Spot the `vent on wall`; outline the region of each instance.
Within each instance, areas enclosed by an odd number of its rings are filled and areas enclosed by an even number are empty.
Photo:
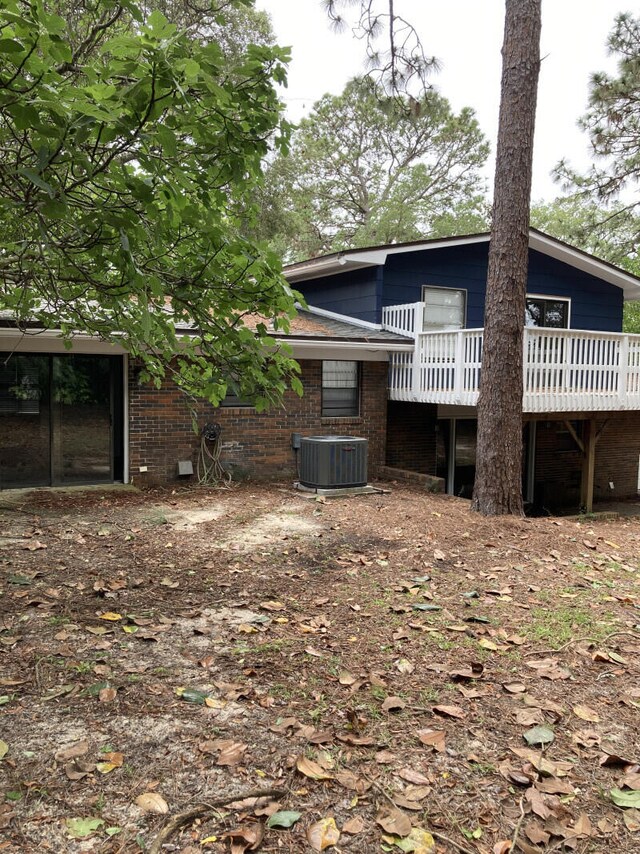
[[[367,486],[367,465],[368,443],[366,439],[349,436],[330,436],[314,436],[302,438],[300,444],[300,482],[302,486],[325,489]]]

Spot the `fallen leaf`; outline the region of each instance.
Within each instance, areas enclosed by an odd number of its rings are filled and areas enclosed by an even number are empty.
[[[350,835],[355,835],[362,832],[364,830],[365,826],[363,819],[359,816],[355,816],[344,824],[342,829],[343,833],[346,833]]]
[[[238,742],[228,739],[220,739],[216,741],[216,746],[220,751],[216,764],[220,766],[234,766],[242,763],[243,755],[247,748],[247,744]]]
[[[258,849],[262,841],[264,833],[262,825],[256,822],[235,828],[222,834],[221,839],[228,839],[230,842],[230,854],[243,854],[247,851],[254,851]]]
[[[417,785],[427,785],[431,783],[431,780],[423,774],[410,767],[404,767],[398,771],[396,775],[407,782]]]
[[[334,817],[327,817],[307,827],[306,836],[311,848],[315,851],[321,851],[332,846],[336,845],[340,837],[340,832],[337,828]]]
[[[417,735],[419,739],[424,745],[433,747],[438,752],[444,752],[445,747],[446,731],[427,729],[418,730]]]
[[[525,791],[525,798],[530,805],[533,812],[541,819],[546,820],[551,814],[550,810],[547,806],[543,795],[539,790],[532,786]]]
[[[466,712],[461,707],[453,705],[437,705],[433,707],[433,711],[443,716],[459,719],[462,719],[466,717]]]
[[[110,621],[118,621],[122,619],[122,615],[118,613],[114,612],[106,612],[98,615],[100,619]]]
[[[575,715],[582,720],[590,722],[599,722],[600,718],[597,712],[585,705],[575,705],[572,710]]]
[[[634,790],[628,791],[624,791],[620,789],[612,789],[610,792],[610,796],[613,803],[619,807],[626,808],[640,809],[640,791]]]
[[[266,824],[270,828],[290,828],[300,819],[302,814],[298,812],[290,810],[276,812],[271,815]]]
[[[147,792],[138,796],[135,800],[135,804],[145,812],[159,814],[166,814],[170,811],[168,805],[164,798],[159,794],[154,792]]]
[[[326,780],[333,779],[333,775],[330,774],[317,763],[303,756],[297,758],[296,764],[297,770],[303,775],[316,780]]]
[[[630,832],[636,832],[640,831],[640,810],[636,808],[629,808],[623,814],[623,818],[625,825]]]
[[[58,750],[54,755],[54,759],[59,762],[63,762],[83,756],[89,751],[89,741],[84,740],[74,743]]]
[[[405,674],[411,674],[415,669],[415,665],[405,658],[399,658],[395,663],[396,668],[400,673]]]
[[[412,828],[411,822],[408,816],[400,810],[389,805],[385,805],[379,811],[376,817],[376,823],[380,825],[386,832],[395,836],[403,837],[408,836]]]
[[[100,703],[110,703],[116,698],[117,694],[117,689],[111,687],[107,687],[100,690],[98,696]]]
[[[103,819],[91,817],[85,818],[71,818],[65,819],[65,823],[67,831],[72,838],[83,838],[88,836],[105,824]]]
[[[386,712],[400,710],[406,707],[406,702],[399,697],[395,696],[390,696],[385,699],[382,705],[382,710]]]
[[[434,837],[427,831],[421,828],[416,827],[403,839],[394,838],[392,843],[402,851],[412,854],[435,854],[436,849]]]
[[[508,683],[504,683],[503,686],[504,690],[508,693],[514,694],[523,693],[526,691],[526,685],[521,682],[512,682]]]
[[[523,737],[530,746],[551,744],[555,739],[555,735],[551,729],[551,728],[545,725],[538,725],[523,733]]]

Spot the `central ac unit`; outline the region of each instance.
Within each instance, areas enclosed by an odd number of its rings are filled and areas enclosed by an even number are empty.
[[[299,476],[300,484],[305,487],[326,489],[367,486],[367,465],[368,443],[366,439],[349,436],[337,436],[336,435],[303,437],[300,442],[300,467]]]

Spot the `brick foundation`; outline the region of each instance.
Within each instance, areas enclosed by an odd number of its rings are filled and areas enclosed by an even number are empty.
[[[388,408],[386,465],[394,468],[413,471],[432,475],[436,475],[436,439],[437,405],[395,401],[389,401]]]
[[[321,361],[301,360],[300,364],[305,395],[301,398],[293,392],[286,393],[283,407],[262,413],[246,407],[214,408],[205,404],[198,407],[197,417],[199,428],[206,422],[218,422],[222,428],[222,464],[237,478],[249,477],[254,479],[293,478],[296,472],[294,453],[291,448],[291,432],[297,432],[303,435],[330,434],[355,435],[369,440],[369,477],[375,477],[378,467],[383,464],[386,441],[387,379],[387,362],[361,362],[360,416],[352,418],[321,418]],[[131,365],[129,377],[129,434],[130,478],[135,484],[146,485],[176,480],[177,460],[192,460],[195,470],[200,439],[193,431],[192,415],[186,398],[174,384],[168,381],[158,390],[150,384],[137,385],[135,365]],[[140,466],[147,466],[147,472],[140,473]]]

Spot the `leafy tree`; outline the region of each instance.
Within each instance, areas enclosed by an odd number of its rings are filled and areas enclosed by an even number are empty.
[[[278,149],[286,145],[289,127],[282,122],[275,84],[284,82],[287,51],[264,45],[239,45],[237,50],[224,49],[216,39],[201,40],[174,26],[157,10],[145,15],[133,4],[104,1],[78,6],[74,31],[46,0],[0,0],[0,220],[4,244],[0,253],[0,310],[11,313],[26,333],[30,325],[59,329],[68,340],[77,330],[121,343],[144,360],[147,372],[158,382],[170,366],[183,388],[217,402],[226,392],[226,377],[234,377],[240,393],[255,395],[260,406],[279,396],[289,380],[299,389],[294,362],[273,342],[267,326],[286,327],[295,299],[280,274],[279,260],[244,236],[255,215],[254,194],[270,139]],[[221,28],[230,9],[247,3],[231,3],[215,12]]]
[[[640,198],[638,191],[640,180],[640,16],[619,14],[608,39],[608,49],[617,59],[617,73],[612,75],[600,72],[592,76],[588,109],[580,124],[589,137],[592,153],[596,162],[586,174],[579,174],[564,160],[556,169],[557,177],[572,194],[573,201],[559,201],[555,206],[552,225],[558,225],[557,214],[563,208],[573,205],[576,215],[573,224],[576,244],[640,276]],[[624,325],[625,331],[640,332],[640,306],[636,303],[626,303]]]
[[[626,205],[613,204],[608,207],[602,206],[580,194],[558,198],[552,202],[533,204],[531,212],[532,224],[547,233],[600,258],[623,268],[635,275],[640,275],[640,260],[637,249],[637,237],[640,232],[640,218]],[[640,333],[640,302],[626,302],[624,308],[623,330],[627,332]]]
[[[281,247],[289,245],[289,258],[300,258],[349,247],[404,241],[486,228],[486,207],[480,170],[488,155],[488,146],[471,109],[465,109],[455,115],[446,99],[431,90],[420,100],[387,95],[369,78],[351,80],[340,96],[324,95],[293,135],[290,156],[277,158],[268,172],[267,206],[263,218]]]
[[[619,213],[638,210],[640,202],[637,192],[640,179],[640,17],[622,14],[617,17],[608,41],[608,50],[618,61],[617,74],[596,73],[592,76],[588,109],[580,124],[589,136],[593,155],[597,162],[584,176],[575,171],[563,161],[557,168],[557,177],[573,190],[596,196],[601,200],[612,201],[628,190],[631,196],[620,204]]]

